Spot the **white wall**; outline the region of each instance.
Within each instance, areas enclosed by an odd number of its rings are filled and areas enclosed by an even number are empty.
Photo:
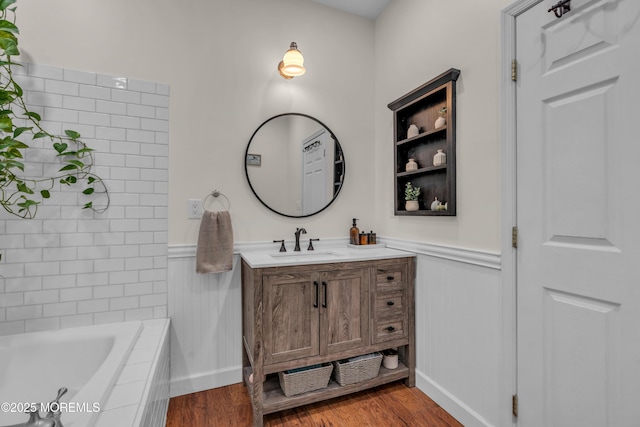
[[[91,2],[80,0],[31,0],[18,2],[22,49],[34,62],[164,82],[171,86],[169,222],[169,244],[196,243],[199,221],[186,219],[188,198],[203,198],[216,188],[231,199],[235,241],[271,240],[277,238],[291,238],[296,226],[304,225],[312,236],[346,236],[353,215],[370,225],[374,222],[371,190],[373,151],[373,22],[311,2],[296,0],[201,0],[179,3],[162,0]],[[339,201],[310,221],[296,221],[273,214],[256,200],[246,182],[243,165],[244,150],[254,130],[267,118],[283,112],[302,112],[316,117],[332,129],[343,145],[347,162],[347,177]],[[278,74],[277,65],[292,41],[296,41],[305,58],[306,76],[287,81]]]
[[[377,19],[375,29],[375,138],[377,175],[375,180],[377,222],[383,235],[460,247],[496,251],[500,249],[499,230],[500,218],[498,113],[499,83],[500,10],[508,4],[510,0],[461,0],[453,2],[414,0],[395,0]],[[386,105],[450,68],[461,69],[457,94],[457,217],[393,217],[393,161],[393,133],[392,114]]]

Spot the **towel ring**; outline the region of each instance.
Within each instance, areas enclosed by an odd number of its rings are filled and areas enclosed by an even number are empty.
[[[230,202],[227,196],[217,190],[214,190],[214,191],[206,196],[203,202],[203,206],[206,211],[206,203],[210,196],[211,197],[218,198],[219,196],[223,196],[227,203],[227,210],[230,210]]]

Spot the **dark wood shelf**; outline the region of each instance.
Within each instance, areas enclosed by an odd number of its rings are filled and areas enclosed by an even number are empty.
[[[399,177],[409,177],[428,173],[443,170],[447,168],[447,167],[446,163],[445,165],[425,167],[424,168],[420,168],[414,171],[410,171],[398,172],[396,176]]]
[[[387,105],[393,111],[394,127],[394,159],[396,172],[394,178],[394,206],[395,216],[456,216],[456,83],[461,71],[452,68]],[[447,202],[448,210],[436,211],[425,209],[414,211],[406,211],[404,196],[405,187],[408,182],[421,189],[421,206],[430,206],[431,202],[436,198],[443,203]],[[446,164],[433,167],[433,157],[438,150],[442,150],[446,155]],[[420,168],[414,171],[405,171],[405,166],[410,158],[414,158]],[[416,125],[420,132],[417,136],[406,138],[409,125]],[[444,117],[446,124],[436,129],[435,122],[440,116]],[[440,112],[446,108],[444,115]]]
[[[442,126],[442,127],[421,133],[416,136],[407,139],[401,140],[396,143],[398,147],[402,146],[404,144],[417,142],[419,140],[426,139],[427,137],[442,133],[446,133],[447,127],[446,125]]]

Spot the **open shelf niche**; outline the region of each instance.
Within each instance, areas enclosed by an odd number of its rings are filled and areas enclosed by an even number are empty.
[[[435,216],[456,216],[456,145],[455,141],[456,113],[456,83],[461,71],[452,68],[387,105],[393,111],[394,131],[394,215]],[[418,211],[407,211],[405,207],[405,187],[407,182],[411,182],[414,187],[421,187]],[[440,148],[446,155],[446,164],[434,166],[434,156]],[[444,206],[446,202],[446,209],[431,210],[431,205],[436,197]],[[406,171],[406,165],[410,158],[415,160],[418,166],[416,170]],[[419,132],[417,136],[408,137],[408,130],[411,125],[417,125]],[[436,129],[436,120],[442,116],[446,123]]]

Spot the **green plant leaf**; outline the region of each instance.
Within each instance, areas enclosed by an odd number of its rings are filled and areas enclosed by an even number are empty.
[[[72,164],[81,169],[82,168],[85,166],[83,162],[78,160],[75,160],[71,159],[73,160],[68,160],[68,163],[71,164]]]
[[[45,132],[41,131],[42,132],[37,132],[37,133],[33,135],[32,139],[36,139],[41,138],[48,136],[49,135]]]
[[[60,172],[73,170],[77,170],[78,168],[78,166],[71,164],[67,164],[67,165],[59,169]]]
[[[40,193],[43,198],[46,199],[50,198],[50,192],[47,190],[41,190]]]
[[[18,190],[24,193],[29,194],[34,194],[33,190],[27,186],[24,182],[20,182],[16,185],[18,189]]]
[[[41,117],[38,113],[30,111],[27,111],[23,114],[26,116],[34,119],[37,121],[41,121]],[[46,133],[45,134],[46,136]]]
[[[83,209],[91,209],[92,207],[92,202],[90,202],[86,203],[83,207]]]
[[[13,128],[13,124],[12,120],[8,117],[4,116],[6,117],[0,117],[0,130],[7,132],[12,130]]]
[[[24,164],[21,162],[14,160],[7,160],[3,162],[0,162],[0,165],[4,165],[3,169],[7,169],[16,168],[22,171],[24,171]]]
[[[92,194],[94,192],[94,188],[87,188],[81,192],[84,193],[82,194],[88,195]]]
[[[88,183],[91,184],[97,180],[95,178],[90,176],[89,178],[88,176]]]
[[[30,127],[16,127],[14,131],[13,137],[16,138],[24,132],[26,131],[30,131],[34,128]],[[23,148],[27,148],[29,146],[27,146]]]
[[[11,33],[0,31],[0,46],[4,51],[4,55],[11,56],[16,56],[20,55],[20,53],[17,46],[17,42],[14,37],[10,37],[6,35],[14,36]]]
[[[60,154],[61,154],[68,148],[68,144],[64,143],[54,143],[53,146],[56,151]]]
[[[18,27],[14,24],[6,20],[0,20],[0,30],[6,31],[17,34],[19,31]]]
[[[0,105],[6,105],[12,103],[15,99],[15,98],[12,94],[12,92],[4,90],[0,90]]]
[[[19,84],[14,81],[13,83],[15,92],[18,97],[22,97],[23,95],[23,90]]]
[[[81,135],[77,132],[73,130],[65,130],[65,134],[70,138],[73,140],[75,140],[79,139]]]
[[[5,11],[10,5],[15,3],[17,1],[15,0],[1,0],[0,3],[0,10]]]

